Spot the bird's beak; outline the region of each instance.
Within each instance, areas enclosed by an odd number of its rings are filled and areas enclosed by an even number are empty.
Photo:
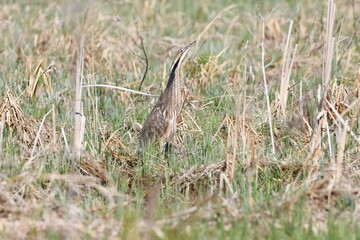
[[[180,50],[181,51],[183,52],[180,54],[180,62],[182,62],[182,61],[185,57],[186,56],[188,51],[189,51],[190,47],[196,43],[196,41],[195,41],[191,43]]]
[[[179,50],[179,53],[181,53],[181,55],[186,55],[187,51],[191,48],[190,47],[196,43],[196,41],[193,42]]]
[[[194,41],[188,45],[187,46],[183,48],[185,54],[189,49],[190,47],[196,43],[196,41]]]
[[[180,66],[183,60],[187,54],[188,50],[189,52],[190,47],[196,43],[196,41],[195,41],[191,43],[179,50],[175,59],[174,60],[174,61],[171,67],[171,68],[173,72],[174,66]]]
[[[186,50],[190,48],[190,47],[196,43],[196,41],[194,41],[188,45],[184,47],[184,50]]]

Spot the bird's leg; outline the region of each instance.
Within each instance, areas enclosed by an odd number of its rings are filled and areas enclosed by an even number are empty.
[[[140,163],[141,175],[143,178],[145,175],[145,163],[144,156],[145,158],[145,153],[144,149],[139,149],[137,155],[139,161],[140,159]]]
[[[168,142],[167,142],[164,147],[164,150],[166,154],[169,153],[173,152],[172,151],[172,144]]]
[[[167,141],[164,147],[164,150],[165,158],[167,162],[167,165],[170,166],[170,155],[172,151],[172,144],[168,142]]]

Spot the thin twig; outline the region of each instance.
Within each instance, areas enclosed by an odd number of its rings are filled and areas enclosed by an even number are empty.
[[[145,49],[144,44],[143,38],[137,28],[137,34],[140,39],[140,46],[138,46],[142,51],[144,56],[143,60],[145,61],[145,68],[143,76],[141,82],[139,86],[138,91],[140,91],[143,83],[146,77],[148,70],[149,67],[148,64],[149,63],[147,54]]]
[[[343,52],[337,61],[336,67],[337,66],[340,64],[340,63],[342,59],[347,52],[350,48],[354,42],[354,34],[351,38],[351,39],[345,48]]]
[[[268,117],[270,132],[271,141],[272,153],[274,154],[276,153],[275,148],[275,144],[273,131],[273,127],[271,113],[271,109],[270,104],[269,95],[266,77],[265,66],[265,48],[264,44],[265,34],[265,21],[268,19],[269,15],[264,19],[259,13],[260,18],[262,22],[262,36],[261,49],[262,61],[261,59],[262,65],[262,70],[264,85],[264,91],[266,99],[267,109],[268,113]]]
[[[39,151],[37,153],[30,157],[29,158],[23,166],[21,171],[24,172],[26,170],[33,164],[34,160],[41,156],[44,152],[48,151],[48,150],[53,147],[50,144],[44,147],[45,148],[39,149]],[[52,111],[51,109],[50,112]]]
[[[65,128],[61,128],[61,131],[64,141],[67,152],[68,153],[70,153],[70,150],[67,139],[64,129]]]
[[[326,102],[335,115],[338,119],[344,126],[345,130],[351,133],[350,134],[355,140],[358,144],[360,144],[360,140],[356,135],[351,129],[348,124],[341,116],[332,104],[327,100],[326,101]]]
[[[138,29],[138,27],[136,23],[136,30],[137,36],[140,40],[140,44],[138,44],[134,37],[132,37],[130,33],[125,29],[124,30],[128,36],[135,46],[139,48],[143,53],[144,56],[143,57],[137,54],[133,51],[129,49],[130,52],[134,55],[140,59],[144,61],[145,68],[144,73],[142,77],[142,79],[138,89],[140,92],[143,83],[147,75],[149,67],[149,62],[148,57],[144,44],[143,38]],[[120,20],[117,16],[116,20],[120,23]]]
[[[34,154],[35,150],[38,140],[39,140],[41,131],[45,120],[47,116],[51,113],[53,109],[50,109],[44,116],[42,120],[38,130],[35,138],[34,143],[30,156],[30,159]]]
[[[272,58],[270,62],[265,66],[265,69],[272,65],[274,61],[274,58]]]
[[[128,32],[126,28],[122,26],[121,22],[119,17],[116,17],[116,21],[118,22],[121,27],[120,31],[123,32],[127,33],[126,34],[135,46],[139,48],[143,53],[144,56],[143,57],[138,54],[136,54],[133,50],[129,49],[128,48],[129,52],[137,57],[143,61],[145,61],[143,63],[145,66],[145,68],[140,85],[139,86],[138,91],[140,91],[144,81],[147,75],[149,68],[149,62],[148,55],[146,51],[142,35],[140,33],[137,24],[136,25],[136,30],[137,36],[140,40],[140,44],[138,44],[134,37]]]
[[[116,89],[129,92],[132,93],[141,95],[145,96],[154,97],[159,97],[159,95],[156,95],[142,92],[134,90],[121,87],[111,85],[99,84],[90,84],[88,85],[84,85],[80,86],[83,88],[94,87],[100,87],[107,88]]]

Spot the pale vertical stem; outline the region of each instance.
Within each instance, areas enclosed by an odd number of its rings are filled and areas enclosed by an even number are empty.
[[[335,39],[336,38],[332,37],[333,33],[334,20],[335,14],[335,5],[333,1],[334,0],[329,0],[328,3],[327,21],[326,38],[326,51],[324,79],[323,93],[323,97],[326,97],[330,81],[331,75],[331,65],[332,61],[333,53]]]
[[[297,51],[298,46],[296,43],[294,50],[293,49],[293,54],[289,65],[285,72],[284,86],[283,97],[282,95],[283,105],[283,110],[284,112],[283,117],[285,118],[286,113],[285,108],[286,110],[286,106],[288,95],[288,87],[291,74],[291,73],[293,66],[295,58]],[[289,53],[289,57],[290,59],[290,55]]]
[[[335,39],[334,37],[330,40],[328,48],[329,47],[326,57],[325,74],[325,80],[323,88],[323,96],[321,97],[325,98],[327,94],[329,88],[331,76],[331,69],[333,54]]]
[[[268,117],[270,132],[271,141],[272,153],[275,154],[275,144],[274,140],[272,119],[271,114],[271,110],[269,96],[267,82],[266,78],[265,65],[265,49],[264,45],[265,33],[265,20],[262,20],[262,41],[261,45],[262,59],[262,70],[264,85],[264,91],[266,99],[267,109],[268,113]]]
[[[303,100],[302,85],[303,84],[302,80],[300,80],[299,89],[300,87],[299,91],[300,99],[300,111],[302,117],[304,115],[303,108]]]
[[[324,94],[321,92],[325,90],[323,89],[325,85],[325,73],[326,57],[326,47],[324,47],[322,55],[323,53],[322,66],[322,75],[321,84],[318,85],[317,100],[319,101],[317,102],[320,106],[321,102],[322,96]]]
[[[247,141],[245,127],[245,117],[247,105],[246,98],[246,90],[245,88],[244,93],[243,107],[242,122],[242,130],[243,148],[244,156],[243,163],[247,162],[246,163],[247,166],[250,166],[250,156],[245,162],[246,153],[245,155],[246,151]],[[246,76],[243,78],[246,79]]]
[[[293,67],[294,62],[297,51],[298,45],[296,44],[294,49],[292,53],[293,54],[289,65],[287,71],[285,73],[286,86],[285,91],[285,100],[286,102],[286,98],[288,93],[288,85],[291,73],[291,71]],[[290,54],[289,57],[290,59]]]
[[[56,145],[56,121],[55,106],[56,105],[52,104],[52,128],[53,140],[53,144],[55,148]]]
[[[2,159],[3,151],[3,135],[5,124],[5,113],[2,113],[1,117],[0,126],[0,160]]]
[[[99,100],[97,95],[95,91],[95,114],[94,112],[95,117],[94,130],[93,130],[95,134],[97,131],[98,128],[99,129],[103,128],[102,127],[101,122],[100,124],[99,113],[98,102]],[[96,137],[96,141],[99,142],[99,139],[101,135],[97,135],[97,134],[94,136]],[[85,117],[84,124],[84,130],[85,128],[85,122],[86,118]],[[95,128],[97,127],[97,129]]]
[[[321,90],[323,85],[319,84],[318,83],[317,93],[316,94],[318,102],[319,104],[321,102],[322,94]]]
[[[74,105],[74,132],[73,149],[73,153],[76,158],[80,157],[80,154],[83,146],[82,145],[82,141],[83,137],[81,134],[81,130],[83,122],[82,118],[83,114],[82,109],[82,80],[83,76],[84,60],[84,35],[83,35],[81,40],[80,53],[79,58],[77,61],[76,83],[76,89]]]
[[[73,152],[76,157],[77,157],[81,147],[81,142],[80,138],[81,138],[80,134],[81,124],[81,87],[78,86],[81,86],[80,74],[80,62],[78,59],[77,64],[76,83],[76,90],[74,106],[74,110],[75,114],[74,119],[74,133],[73,148]]]
[[[83,148],[84,139],[85,129],[85,124],[86,118],[83,113],[83,102],[81,105],[81,114],[82,112],[81,119],[80,135],[80,142]]]
[[[332,36],[333,32],[334,21],[335,15],[335,5],[333,0],[329,0],[328,3],[327,19],[326,36],[325,51],[322,86],[321,94],[319,94],[319,104],[317,117],[321,113],[325,112],[325,107],[326,97],[328,93],[331,77],[331,72],[333,52],[335,40]],[[316,119],[314,130],[312,135],[311,144],[310,154],[314,154],[316,151],[321,149],[321,144],[323,135],[321,129],[323,120],[320,122],[321,119]]]
[[[61,132],[64,140],[67,152],[70,153],[70,149],[68,143],[64,129],[65,128],[61,128]]]
[[[325,116],[326,125],[326,129],[328,138],[329,154],[332,161],[333,159],[333,155],[331,141],[331,137],[328,121],[326,113],[324,116]]]
[[[290,24],[287,37],[284,53],[283,58],[283,62],[281,75],[280,94],[280,105],[282,114],[285,119],[286,110],[285,112],[286,102],[286,98],[287,94],[286,94],[288,86],[288,78],[286,77],[287,73],[287,71],[291,71],[289,69],[289,61],[290,55],[288,52],[289,47],[290,43],[292,29],[293,25],[293,21],[291,21]]]
[[[290,42],[292,29],[293,23],[293,21],[291,21],[289,27],[287,38],[286,42],[285,49],[283,57],[283,61],[282,72],[281,78],[283,81],[283,78],[285,74],[286,65],[288,56],[288,50]]]
[[[321,148],[322,132],[322,128],[321,128],[323,124],[324,114],[326,114],[326,113],[325,109],[317,114],[316,121],[316,126],[313,130],[312,142],[311,142],[310,146],[310,150],[311,154],[318,153],[318,149],[319,151]],[[318,160],[316,159],[315,158],[314,163]]]
[[[231,167],[230,175],[229,179],[231,183],[233,180],[236,164],[236,160],[238,144],[238,136],[240,125],[240,115],[239,117],[240,111],[240,105],[241,97],[239,97],[237,107],[235,121],[235,131],[233,137],[233,149]]]
[[[338,140],[337,138],[338,146],[337,158],[336,177],[336,182],[339,182],[341,178],[342,174],[342,165],[344,156],[344,152],[346,143],[346,139],[347,131],[345,125],[342,129],[340,124],[339,123],[338,132]],[[349,121],[346,121],[346,126],[348,122]]]

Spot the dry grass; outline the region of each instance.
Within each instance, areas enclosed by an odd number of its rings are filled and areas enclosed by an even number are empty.
[[[165,239],[268,238],[338,238],[355,239],[359,234],[360,184],[359,118],[360,76],[359,65],[358,18],[347,13],[360,11],[360,3],[355,0],[347,2],[280,1],[272,11],[273,1],[257,6],[247,3],[204,2],[186,2],[180,3],[149,1],[117,2],[67,2],[46,3],[5,2],[0,10],[1,31],[0,60],[1,83],[0,122],[0,237],[15,239],[94,239]],[[157,149],[151,149],[142,156],[137,151],[137,137],[144,118],[165,85],[172,58],[177,49],[196,39],[199,44],[185,66],[184,94],[186,98],[171,154],[165,154]]]

